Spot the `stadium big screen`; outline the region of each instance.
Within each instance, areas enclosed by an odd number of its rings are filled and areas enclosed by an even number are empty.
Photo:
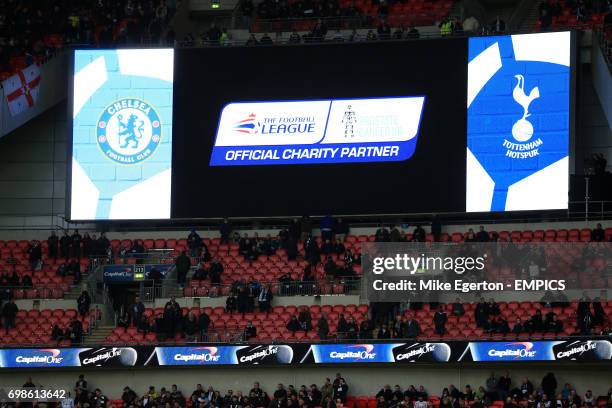
[[[233,216],[288,216],[306,214],[381,214],[429,212],[474,212],[567,209],[573,54],[570,32],[420,41],[273,47],[225,47],[194,49],[75,50],[72,95],[73,117],[68,212],[72,220],[181,219]]]

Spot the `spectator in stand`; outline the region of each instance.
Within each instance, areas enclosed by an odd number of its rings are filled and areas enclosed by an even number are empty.
[[[322,217],[320,221],[320,223],[321,239],[324,241],[331,241],[333,238],[333,234],[334,220],[332,216],[330,215],[325,215],[327,216]]]
[[[56,324],[54,324],[51,333],[51,339],[56,341],[59,342],[64,340],[64,333],[60,327]]]
[[[591,241],[596,242],[601,242],[605,241],[605,231],[602,227],[602,223],[598,223],[596,227],[596,228],[591,231]]]
[[[185,336],[185,340],[188,342],[193,342],[197,341],[200,330],[195,314],[193,312],[189,312],[184,321],[183,325],[183,329]]]
[[[33,286],[33,284],[31,276],[26,274],[27,275],[23,275],[21,279],[21,286],[24,288],[32,288]]]
[[[271,303],[273,296],[270,284],[266,284],[258,294],[258,305],[260,311],[268,313],[271,308]]]
[[[479,302],[477,303],[474,311],[476,323],[477,327],[484,328],[488,322],[489,312],[487,303],[485,303],[484,298],[481,297]]]
[[[414,408],[428,408],[428,405],[426,401],[424,401],[424,397],[421,395],[419,395],[417,399],[418,400],[414,402]]]
[[[400,228],[396,225],[391,229],[389,236],[390,241],[393,242],[401,242],[405,241],[403,234],[403,233]]]
[[[517,317],[516,321],[512,329],[512,333],[518,335],[526,331],[522,323],[522,319]]]
[[[377,230],[375,233],[375,242],[389,242],[390,240],[390,235],[388,229],[383,225],[381,225]]]
[[[71,237],[71,243],[72,257],[79,259],[80,259],[81,255],[81,244],[82,238],[80,234],[79,233],[78,229],[76,229]]]
[[[470,242],[468,243],[477,242],[477,239],[475,234],[472,228],[469,228],[467,233],[465,237],[465,242]]]
[[[492,32],[497,35],[502,34],[504,33],[506,29],[506,25],[504,20],[498,15],[497,15],[495,20],[492,22],[491,27]]]
[[[373,337],[374,324],[373,323],[367,316],[368,315],[364,315],[362,320],[359,326],[359,338],[362,339],[372,339]]]
[[[595,297],[592,302],[593,314],[593,326],[599,326],[603,325],[607,318],[605,311],[601,303],[601,297]],[[606,295],[605,291],[602,291],[603,297],[605,300]]]
[[[390,339],[391,337],[391,332],[386,324],[382,324],[378,331],[377,335],[377,339]]]
[[[89,291],[83,291],[77,300],[77,307],[79,314],[83,317],[88,313],[91,303],[91,298],[88,292]]]
[[[291,331],[294,335],[297,331],[301,330],[301,326],[299,320],[298,322],[297,316],[293,315],[290,319],[288,323],[286,325],[287,330]]]
[[[479,242],[488,242],[490,239],[488,232],[485,230],[484,226],[480,226],[479,228],[479,232],[476,235],[476,240]]]
[[[312,318],[308,307],[304,306],[305,307],[302,307],[298,315],[298,319],[300,326],[303,331],[307,332],[312,329]]]
[[[451,314],[454,316],[463,316],[465,313],[465,309],[459,298],[456,298],[456,300],[454,304],[453,302]]]
[[[180,255],[176,258],[175,263],[176,268],[177,272],[177,282],[180,287],[184,287],[185,282],[187,274],[191,265],[191,260],[187,255],[185,251],[182,251]]]
[[[333,230],[337,241],[340,242],[344,242],[346,235],[348,235],[349,231],[349,227],[345,220],[342,218],[336,218]]]
[[[82,252],[84,257],[88,257],[91,256],[94,251],[92,247],[92,239],[89,234],[89,233],[85,232],[82,238]]]
[[[80,321],[75,318],[73,318],[67,331],[69,330],[69,335],[67,336],[70,340],[72,344],[80,344],[82,343],[83,333],[83,329],[82,324]]]
[[[331,256],[328,256],[325,263],[324,268],[324,270],[326,278],[330,281],[334,280],[337,276],[337,272],[338,268],[336,264]]]
[[[149,319],[143,314],[141,318],[141,319],[136,326],[138,331],[139,332],[144,334],[145,335],[149,332],[151,331],[151,327],[149,323]]]
[[[237,311],[243,314],[252,312],[254,307],[254,300],[253,298],[245,286],[241,286],[239,290],[236,302]]]
[[[122,327],[126,329],[129,327],[130,327],[130,318],[128,314],[126,313],[122,313],[124,314],[119,315],[118,319],[117,324],[118,327]],[[135,322],[136,325],[139,322]]]
[[[357,324],[352,316],[349,316],[345,328],[345,337],[348,339],[357,339],[359,331],[358,325]]]
[[[587,390],[587,391],[584,396],[583,401],[584,405],[587,407],[592,407],[594,406],[596,401],[593,395],[592,390]]]
[[[294,30],[289,37],[288,42],[288,43],[293,44],[297,44],[301,43],[301,36]]]
[[[405,333],[404,333],[406,338],[415,338],[420,335],[420,327],[419,323],[415,320],[413,319],[411,314],[409,314],[407,319],[405,323]]]
[[[41,269],[42,263],[42,253],[41,249],[40,242],[36,240],[31,242],[27,252],[28,252],[30,266],[33,271]]]
[[[50,236],[49,236],[47,240],[48,252],[48,258],[56,260],[58,257],[58,248],[59,240],[57,236],[55,231],[52,231]]]
[[[12,299],[9,299],[2,308],[2,319],[3,325],[5,329],[5,333],[8,334],[8,330],[15,327],[15,321],[18,310],[17,306]]]
[[[215,286],[217,286],[221,284],[221,276],[224,272],[224,268],[222,264],[215,258],[213,258],[211,264],[210,263],[209,274],[211,283]]]
[[[144,313],[145,308],[139,296],[136,296],[134,302],[130,308],[130,321],[132,325],[136,325],[141,319],[141,317]]]
[[[107,397],[102,394],[101,390],[98,388],[94,391],[94,395],[91,399],[91,406],[97,408],[106,408],[109,401]]]
[[[134,406],[138,397],[136,393],[128,386],[125,386],[122,394],[121,399],[123,402],[125,407]]]
[[[435,327],[435,331],[438,335],[443,336],[445,333],[445,326],[448,319],[447,314],[444,309],[443,305],[439,305],[438,309],[434,315],[433,318],[433,322]]]
[[[65,259],[69,258],[71,250],[71,240],[69,235],[68,234],[68,230],[64,230],[64,233],[60,240],[60,247],[61,257]]]
[[[237,300],[236,296],[232,293],[230,293],[226,300],[226,306],[225,308],[226,312],[230,313],[230,314],[236,311],[237,309]]]
[[[189,249],[189,257],[200,257],[201,250],[203,243],[201,238],[195,229],[192,229],[189,234],[187,238],[187,245]]]
[[[232,227],[228,219],[224,218],[219,228],[220,238],[221,236],[220,243],[223,244],[229,244],[230,242],[230,238],[232,231]]]
[[[333,391],[333,399],[335,400],[340,399],[344,405],[346,402],[349,387],[346,383],[344,378],[340,378],[338,381],[338,384],[334,386]]]
[[[320,339],[321,340],[327,340],[327,338],[329,334],[329,326],[327,318],[327,316],[325,313],[321,313],[321,315],[317,323],[317,332]]]
[[[207,313],[203,310],[202,310],[199,317],[198,324],[198,325],[200,329],[200,335],[203,341],[205,341],[204,339],[206,338],[210,324],[210,318]]]
[[[558,319],[556,314],[552,312],[548,314],[544,323],[544,332],[547,332],[555,334],[560,334],[563,330],[563,323],[559,320]]]
[[[393,391],[388,383],[376,394],[376,398],[378,399],[382,398],[385,401],[391,401],[393,398]]]
[[[389,40],[391,37],[391,28],[388,23],[384,20],[381,20],[381,21],[378,26],[377,31],[378,38],[381,40]],[[382,5],[379,9],[379,13],[380,13],[382,8],[383,12],[386,8],[385,9]],[[384,15],[388,14],[388,12],[384,14]]]
[[[249,320],[247,324],[244,329],[244,337],[247,341],[253,338],[257,337],[257,330],[252,321]]]
[[[75,384],[75,388],[77,389],[84,390],[86,391],[88,388],[88,383],[86,379],[85,378],[84,374],[80,374],[78,377],[78,379]]]
[[[542,389],[545,395],[552,395],[552,396],[556,395],[557,382],[555,377],[553,373],[549,372],[550,373],[546,374],[542,380]]]
[[[425,242],[426,240],[426,233],[424,229],[421,225],[417,225],[414,230],[412,240],[415,242]]]

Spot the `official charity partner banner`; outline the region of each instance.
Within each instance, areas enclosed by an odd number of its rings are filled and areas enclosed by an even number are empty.
[[[409,159],[415,152],[420,123],[426,96],[298,101],[245,102],[231,103],[224,107],[220,116],[215,142],[210,161],[211,166],[338,163],[402,161]]]
[[[568,164],[569,142],[571,32],[559,32],[493,37],[469,38],[468,91],[468,135],[466,189],[466,212],[558,209],[566,209],[568,204]]]
[[[76,50],[74,56],[72,170],[70,217],[74,220],[154,219],[166,219],[170,217],[171,189],[173,73],[173,49],[123,49],[119,50]]]

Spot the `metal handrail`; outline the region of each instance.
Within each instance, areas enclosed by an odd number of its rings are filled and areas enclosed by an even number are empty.
[[[333,337],[331,336],[323,340],[319,339],[296,339],[277,337],[270,339],[257,339],[245,340],[242,336],[242,340],[200,341],[189,342],[184,340],[178,341],[136,341],[125,343],[104,341],[99,344],[89,346],[91,347],[102,346],[129,346],[136,343],[144,345],[153,344],[157,346],[196,345],[219,345],[238,344],[242,345],[265,344],[308,344],[312,343],[321,344],[327,344],[350,343],[357,340],[361,343],[386,343],[390,341],[424,341],[433,342],[456,341],[476,341],[485,342],[499,339],[498,337],[485,335],[471,338],[465,337],[443,336],[436,335],[432,336],[418,336],[414,338],[398,337],[390,339],[364,338],[357,337],[353,339]],[[581,335],[571,336],[548,336],[544,334],[535,334],[531,335],[505,335],[504,340],[510,340],[521,339],[539,341],[562,340],[577,340],[583,338],[587,338],[590,340],[608,340],[612,337],[609,335],[593,335],[587,336]],[[20,346],[22,347],[33,348],[44,346],[57,345],[58,341],[48,343],[27,343]],[[8,344],[0,344],[0,349],[16,348],[20,345]],[[313,328],[312,332],[317,332]]]
[[[262,288],[270,285],[274,296],[297,296],[346,295],[361,289],[362,278],[358,276],[349,277],[330,280],[302,281],[293,281],[283,282],[279,281],[269,282],[257,282]],[[217,285],[208,282],[207,286],[195,285],[190,284],[193,280],[186,284],[184,288],[195,288],[204,287],[209,291],[203,296],[194,295],[190,297],[216,297],[227,296],[234,291],[236,295],[238,293],[233,290],[243,286],[249,287],[248,281],[238,285],[230,284],[221,284]],[[333,288],[331,293],[328,293],[324,290],[326,285],[342,285],[342,293],[334,293]]]

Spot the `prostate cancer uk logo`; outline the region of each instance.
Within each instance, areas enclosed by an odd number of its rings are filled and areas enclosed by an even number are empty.
[[[152,105],[142,100],[134,98],[124,98],[114,102],[105,108],[97,124],[97,142],[102,152],[108,159],[121,164],[137,164],[151,157],[159,145],[162,137],[162,128],[159,114]]]

